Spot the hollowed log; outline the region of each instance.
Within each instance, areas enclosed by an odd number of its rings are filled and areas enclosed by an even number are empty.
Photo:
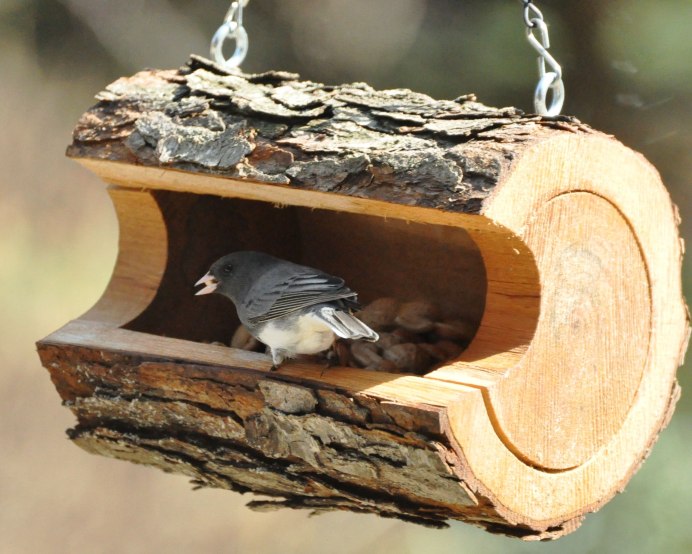
[[[200,484],[284,497],[277,505],[372,512],[438,526],[451,517],[524,538],[556,538],[576,528],[586,513],[597,509],[627,484],[669,419],[679,392],[674,376],[686,347],[688,326],[680,285],[681,246],[676,212],[655,170],[641,156],[572,119],[547,119],[484,107],[469,97],[440,102],[408,91],[375,91],[363,85],[327,87],[279,73],[246,76],[230,73],[195,57],[180,71],[145,72],[113,84],[79,123],[69,154],[108,182],[120,223],[120,250],[113,277],[101,300],[86,314],[40,342],[39,352],[61,395],[80,421],[70,436],[86,450],[184,473]],[[225,298],[194,298],[193,284],[217,256],[238,249],[257,249],[343,276],[365,302],[384,296],[434,301],[448,318],[464,318],[476,332],[463,354],[420,377],[291,361],[274,373],[267,355],[225,347],[239,320]]]

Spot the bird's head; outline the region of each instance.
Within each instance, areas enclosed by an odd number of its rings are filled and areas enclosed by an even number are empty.
[[[217,293],[225,295],[235,302],[237,299],[241,298],[258,277],[275,258],[259,252],[247,251],[239,251],[224,256],[213,263],[207,273],[196,282],[195,286],[205,286],[194,294],[199,295],[204,295],[212,293]]]

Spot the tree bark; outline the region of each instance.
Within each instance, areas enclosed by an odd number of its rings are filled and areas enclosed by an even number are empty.
[[[472,94],[452,100],[437,100],[409,90],[376,91],[364,83],[336,86],[300,81],[298,75],[274,71],[256,75],[233,74],[195,55],[180,71],[145,71],[115,82],[96,97],[100,101],[79,120],[68,155],[77,158],[99,159],[184,170],[318,191],[344,194],[465,213],[480,213],[481,204],[525,145],[545,137],[555,130],[590,134],[590,129],[569,116],[548,119],[524,114],[516,108],[491,108],[478,103]]]
[[[407,408],[362,394],[350,396],[327,384],[314,382],[308,387],[276,379],[264,379],[261,373],[242,370],[231,372],[225,367],[160,361],[151,356],[77,348],[62,348],[45,345],[40,353],[65,401],[79,419],[79,425],[68,433],[71,439],[87,451],[149,465],[190,476],[195,484],[285,498],[281,500],[254,501],[250,505],[261,510],[284,506],[309,508],[316,511],[344,509],[360,512],[371,512],[437,527],[444,526],[444,519],[470,516],[481,523],[484,516],[477,499],[447,467],[457,458],[443,431],[444,419],[439,409],[412,406]],[[497,526],[488,511],[486,525]]]

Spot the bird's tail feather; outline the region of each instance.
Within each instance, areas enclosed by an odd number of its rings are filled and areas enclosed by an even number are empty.
[[[373,342],[379,340],[379,335],[369,327],[354,316],[347,312],[328,306],[323,306],[314,313],[331,328],[337,336],[346,339],[365,339]]]

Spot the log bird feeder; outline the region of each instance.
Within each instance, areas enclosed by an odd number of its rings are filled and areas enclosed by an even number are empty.
[[[120,224],[120,248],[113,276],[103,296],[90,311],[38,343],[39,354],[63,400],[79,420],[68,435],[85,450],[185,474],[201,486],[250,491],[276,499],[250,503],[259,510],[279,506],[375,513],[436,526],[452,518],[522,538],[556,538],[569,532],[623,488],[641,464],[670,418],[680,392],[674,375],[684,356],[688,331],[680,279],[682,244],[677,231],[678,215],[656,171],[642,156],[571,118],[545,118],[479,105],[471,95],[443,102],[406,90],[377,91],[364,84],[322,86],[281,71],[252,75],[230,72],[195,56],[180,70],[142,72],[111,84],[78,123],[68,154],[108,183]],[[343,276],[364,304],[381,297],[435,302],[445,317],[466,321],[474,333],[463,353],[420,376],[292,361],[271,373],[269,356],[226,346],[238,323],[232,304],[220,296],[195,297],[193,284],[222,254],[243,249],[259,250]]]

